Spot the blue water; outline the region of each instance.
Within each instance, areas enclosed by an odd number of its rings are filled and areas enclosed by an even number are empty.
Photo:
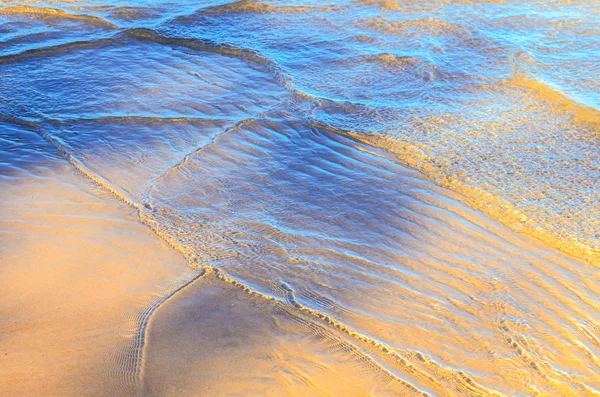
[[[309,311],[324,313],[415,361],[415,351],[427,355],[426,364],[414,364],[441,383],[437,384],[401,365],[394,369],[431,395],[445,395],[446,387],[466,395],[485,395],[494,391],[511,395],[580,395],[600,389],[596,360],[600,347],[595,336],[600,323],[595,302],[599,284],[594,272],[600,250],[600,66],[600,9],[594,1],[471,2],[361,1],[302,2],[98,1],[84,2],[5,2],[0,9],[0,117],[7,125],[6,142],[14,126],[38,132],[67,156],[78,169],[140,210],[141,219],[186,256],[191,266],[219,268],[254,291],[285,299],[290,289]],[[477,386],[474,390],[454,370],[472,375]],[[9,166],[0,178],[13,178]],[[0,161],[13,162],[8,150]]]

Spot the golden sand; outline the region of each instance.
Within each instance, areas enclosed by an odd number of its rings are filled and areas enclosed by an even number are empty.
[[[77,174],[65,161],[55,160],[45,166],[53,168],[40,172],[20,173],[18,182],[0,180],[0,260],[2,264],[0,286],[0,386],[2,396],[39,396],[130,395],[136,387],[136,341],[143,311],[193,272],[186,267],[183,258],[136,220],[134,211]]]

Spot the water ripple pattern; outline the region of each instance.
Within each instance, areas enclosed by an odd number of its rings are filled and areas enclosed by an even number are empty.
[[[34,129],[86,176],[138,210],[140,220],[182,253],[203,276],[194,282],[219,296],[235,297],[278,324],[272,333],[319,335],[335,351],[407,395],[600,395],[600,282],[596,265],[600,265],[600,9],[593,1],[471,2],[444,0],[429,2],[384,0],[342,1],[112,1],[8,1],[0,7],[0,121]],[[122,371],[130,383],[143,382],[144,374],[157,372],[143,357],[150,318],[181,291],[196,290],[185,284],[138,316],[138,333]]]

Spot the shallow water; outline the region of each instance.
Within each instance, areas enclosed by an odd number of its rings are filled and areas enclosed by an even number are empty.
[[[600,393],[598,290],[600,281],[596,273],[600,249],[599,149],[600,9],[594,1],[484,2],[437,1],[233,2],[99,1],[7,2],[0,10],[0,114],[5,123],[36,131],[84,175],[138,210],[140,219],[206,274],[207,291],[194,285],[187,299],[165,304],[150,335],[141,382],[147,391],[163,396],[162,383],[174,382],[180,394],[210,393],[196,388],[228,375],[217,373],[201,380],[193,371],[211,363],[190,349],[221,322],[229,322],[236,330],[253,329],[274,341],[261,348],[225,350],[241,368],[264,368],[237,374],[236,382],[259,394],[322,394],[350,378],[348,362],[374,377],[372,388],[357,385],[357,394],[426,393],[433,395],[582,395]],[[162,366],[174,363],[195,382],[173,379],[153,383]],[[205,323],[176,325],[197,300],[210,317]],[[214,316],[228,299],[244,301],[255,308]],[[330,377],[310,373],[309,367],[331,358]],[[1,177],[9,179],[20,163],[11,159]],[[325,340],[317,354],[310,350],[316,334]],[[260,372],[278,387],[261,389]],[[179,342],[161,342],[161,335],[179,335]],[[28,156],[43,156],[44,148],[31,147]],[[276,351],[289,358],[270,366]]]

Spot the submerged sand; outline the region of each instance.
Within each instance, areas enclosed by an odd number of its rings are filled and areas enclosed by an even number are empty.
[[[238,1],[221,6],[202,2],[102,2],[95,6],[57,0],[28,6],[9,0],[0,11],[0,396],[397,395],[405,396],[600,395],[600,276],[597,270],[600,236],[597,64],[597,8],[586,2],[463,2],[335,1],[333,8],[314,1],[295,8],[268,1]]]

